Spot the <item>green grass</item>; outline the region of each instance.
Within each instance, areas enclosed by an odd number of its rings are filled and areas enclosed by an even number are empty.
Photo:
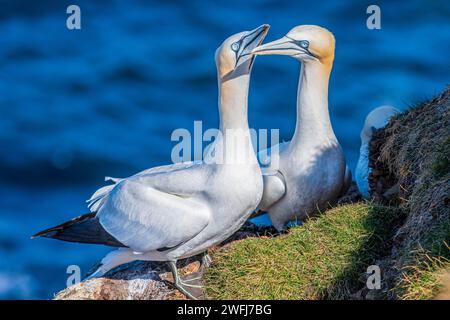
[[[275,237],[256,237],[237,241],[222,249],[212,253],[213,266],[208,269],[204,277],[206,286],[207,297],[213,299],[340,299],[351,298],[353,293],[364,286],[367,267],[389,253],[394,232],[405,216],[400,210],[389,207],[381,207],[367,202],[333,208],[317,218],[311,219],[301,226],[291,228],[287,234]]]

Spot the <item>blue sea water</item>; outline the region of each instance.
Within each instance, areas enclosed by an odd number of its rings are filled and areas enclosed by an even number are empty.
[[[47,299],[65,286],[67,265],[79,265],[84,273],[110,249],[104,247],[72,244],[45,239],[31,240],[29,235],[88,211],[84,202],[103,182],[104,176],[128,176],[141,169],[169,163],[171,150],[175,143],[170,140],[171,132],[177,128],[193,129],[193,120],[202,120],[204,129],[218,127],[217,89],[214,59],[215,49],[231,34],[267,23],[272,25],[266,41],[277,39],[298,24],[317,24],[330,28],[337,40],[335,63],[330,84],[330,111],[335,132],[343,147],[350,167],[354,168],[358,156],[359,134],[365,115],[373,108],[383,104],[391,104],[403,110],[412,104],[438,93],[449,83],[450,21],[450,3],[446,1],[376,1],[381,8],[381,30],[368,30],[366,25],[368,1],[278,1],[264,0],[236,1],[105,1],[14,1],[0,1],[0,298],[13,299],[33,298]],[[288,140],[294,129],[296,92],[299,64],[288,57],[266,56],[256,58],[251,82],[249,120],[252,128],[280,128],[281,139]],[[66,28],[66,7],[74,2],[82,8],[82,30],[71,31]]]

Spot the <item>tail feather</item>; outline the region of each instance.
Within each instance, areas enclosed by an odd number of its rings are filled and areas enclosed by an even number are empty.
[[[87,200],[88,206],[91,212],[98,211],[98,210],[102,205],[110,191],[115,187],[115,184],[111,185],[108,185],[103,187],[99,189],[93,194],[89,200]]]
[[[116,239],[103,228],[99,221],[98,217],[96,217],[96,212],[92,212],[77,217],[71,220],[51,228],[42,231],[32,236],[32,238],[43,237],[56,239],[64,241],[72,242],[96,244],[102,244],[115,247],[127,247]]]
[[[110,271],[121,265],[137,260],[142,259],[143,257],[135,253],[131,250],[126,248],[120,248],[109,253],[102,259],[101,264],[98,269],[88,276],[85,280],[102,277]]]

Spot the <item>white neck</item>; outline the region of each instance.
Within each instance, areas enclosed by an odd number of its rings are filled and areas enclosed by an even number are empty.
[[[248,122],[248,101],[249,79],[250,75],[246,74],[223,81],[219,78],[219,103],[220,125],[220,131],[222,138],[216,143],[216,152],[220,152],[222,158],[216,158],[222,160],[224,164],[243,164],[248,165],[257,163],[255,154],[253,148]]]
[[[219,78],[219,105],[220,125],[220,129],[223,134],[226,129],[241,129],[248,130],[248,102],[249,80],[249,74],[223,81]]]
[[[331,125],[328,107],[328,84],[331,71],[331,63],[327,64],[323,64],[317,61],[310,61],[312,62],[302,63],[297,95],[297,119],[295,132],[290,145],[294,148],[298,146],[301,148],[306,144],[313,145],[322,144],[325,142],[335,142],[336,138]]]

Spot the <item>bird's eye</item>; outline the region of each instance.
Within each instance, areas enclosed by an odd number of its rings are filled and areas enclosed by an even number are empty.
[[[302,48],[306,48],[305,49],[309,47],[309,41],[305,40],[301,40],[300,42],[299,40],[299,44]]]
[[[237,42],[236,42],[231,45],[231,49],[236,52],[239,50],[240,46],[241,45]]]

